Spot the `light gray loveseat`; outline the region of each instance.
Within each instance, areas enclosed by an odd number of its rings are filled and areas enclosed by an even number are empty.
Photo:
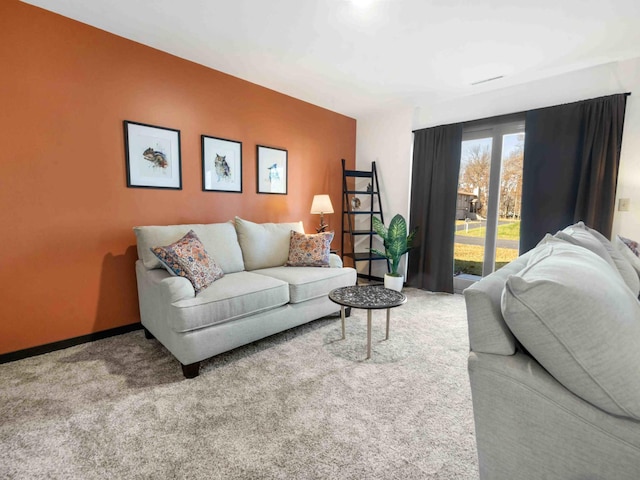
[[[181,363],[185,378],[198,376],[201,361],[234,348],[339,311],[339,307],[328,299],[328,292],[334,288],[353,285],[357,282],[354,268],[344,267],[338,255],[331,254],[331,268],[311,267],[284,267],[288,257],[291,230],[303,233],[302,223],[254,223],[236,217],[235,222],[209,224],[135,227],[138,255],[136,271],[141,321],[148,339],[154,337],[164,345]],[[150,248],[169,245],[184,236],[190,230],[194,231],[211,257],[223,270],[224,276],[196,295],[192,284],[184,277],[172,276],[165,270]]]
[[[593,479],[638,480],[640,476],[640,316],[638,272],[603,235],[579,223],[544,239],[537,247],[465,290],[471,352],[468,359],[481,479]]]

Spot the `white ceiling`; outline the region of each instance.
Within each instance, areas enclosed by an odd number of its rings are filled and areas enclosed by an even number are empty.
[[[357,118],[370,112],[398,104],[413,106],[518,84],[608,62],[640,57],[640,0],[256,0],[22,0],[32,4],[155,48],[329,109]],[[474,86],[470,83],[502,75],[502,79]]]

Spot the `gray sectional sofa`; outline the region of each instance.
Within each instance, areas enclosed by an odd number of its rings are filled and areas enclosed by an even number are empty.
[[[640,280],[632,264],[602,235],[580,223],[542,240],[537,247],[465,290],[471,352],[468,359],[481,479],[596,479],[637,480],[640,476],[640,306],[638,299]]]
[[[340,311],[339,307],[328,299],[328,292],[334,288],[353,285],[357,282],[354,268],[343,267],[339,257],[331,254],[330,268],[284,266],[288,256],[291,230],[303,232],[302,222],[259,224],[236,218],[234,222],[210,224],[135,227],[138,255],[136,270],[141,321],[148,339],[154,337],[164,345],[181,363],[185,378],[198,376],[201,361],[221,353],[285,330]],[[196,295],[192,284],[184,277],[169,275],[150,248],[168,245],[177,240],[191,230],[195,232],[210,256],[223,270],[224,276]]]

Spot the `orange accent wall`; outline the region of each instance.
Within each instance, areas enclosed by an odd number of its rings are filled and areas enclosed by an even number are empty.
[[[337,236],[332,245],[340,248],[341,158],[346,158],[349,169],[355,166],[356,124],[355,120],[29,5],[13,0],[3,0],[0,7],[0,56],[2,60],[0,122],[0,226],[0,354],[139,322],[134,264],[137,257],[133,225],[225,222],[236,215],[257,222],[303,220],[307,231],[312,231],[320,219],[308,213],[314,193],[330,193],[336,213],[326,218]],[[181,130],[182,190],[126,188],[123,119]],[[200,134],[243,141],[243,194],[202,192]],[[289,150],[288,195],[256,194],[256,143]]]

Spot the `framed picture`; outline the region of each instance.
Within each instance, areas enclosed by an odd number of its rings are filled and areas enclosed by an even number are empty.
[[[287,194],[288,166],[288,152],[286,150],[257,145],[257,192],[271,194]]]
[[[202,135],[202,191],[242,192],[242,143],[237,141],[230,140]]]
[[[172,129],[128,121],[124,120],[125,151],[126,161],[127,187],[153,188],[182,189],[180,146],[180,131]]]

